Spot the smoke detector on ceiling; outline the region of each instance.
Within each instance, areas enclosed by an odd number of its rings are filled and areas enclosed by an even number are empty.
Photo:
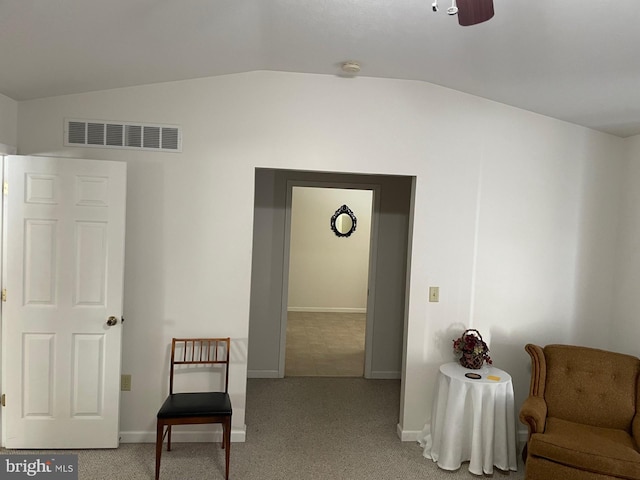
[[[361,68],[360,64],[354,61],[349,61],[342,63],[341,67],[342,71],[348,74],[354,75],[360,72]]]

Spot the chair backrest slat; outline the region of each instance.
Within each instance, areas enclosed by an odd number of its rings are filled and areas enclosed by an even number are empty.
[[[170,380],[169,393],[173,395],[174,383],[174,370],[176,365],[224,365],[225,369],[224,392],[228,392],[229,367],[230,351],[230,337],[224,338],[173,338],[171,346]]]

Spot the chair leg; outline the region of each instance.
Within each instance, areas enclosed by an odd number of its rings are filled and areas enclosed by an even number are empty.
[[[167,451],[171,451],[171,441],[172,425],[168,425],[167,430]]]
[[[231,417],[228,417],[225,421],[223,430],[224,430],[223,434],[224,438],[223,441],[223,445],[226,445],[225,454],[225,479],[229,480],[230,453],[230,448],[231,444],[230,440],[231,436]]]
[[[160,469],[161,457],[163,438],[163,425],[159,420],[157,423],[156,450],[156,454],[155,475],[155,480],[159,480]]]

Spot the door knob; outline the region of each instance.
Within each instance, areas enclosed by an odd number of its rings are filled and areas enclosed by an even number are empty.
[[[118,321],[117,317],[113,316],[110,316],[107,321],[106,324],[109,326],[113,326],[117,324],[118,322]]]

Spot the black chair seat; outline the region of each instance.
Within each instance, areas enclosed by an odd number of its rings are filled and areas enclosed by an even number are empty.
[[[178,393],[169,395],[160,409],[157,414],[157,418],[170,418],[220,416],[231,415],[232,411],[231,403],[229,395],[224,392],[203,392],[201,393]]]

